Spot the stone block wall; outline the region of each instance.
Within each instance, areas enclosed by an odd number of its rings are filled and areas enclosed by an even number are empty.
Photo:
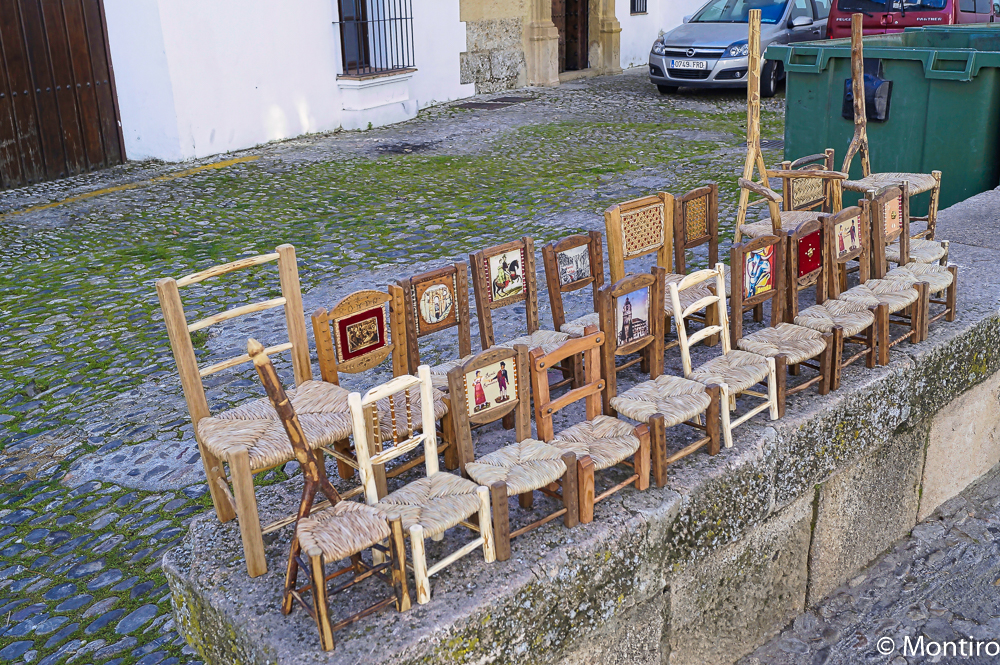
[[[519,17],[506,18],[488,18],[466,21],[467,50],[460,54],[461,83],[475,83],[477,94],[493,92],[527,86],[524,44],[524,20]]]

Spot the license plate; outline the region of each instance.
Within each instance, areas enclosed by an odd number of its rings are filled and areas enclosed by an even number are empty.
[[[677,69],[707,69],[708,64],[707,61],[701,60],[671,60],[670,68]]]

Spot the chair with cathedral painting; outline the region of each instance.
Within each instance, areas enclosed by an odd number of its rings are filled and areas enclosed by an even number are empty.
[[[378,367],[391,357],[392,376],[407,375],[404,293],[402,287],[392,284],[387,291],[363,290],[344,297],[330,309],[320,307],[311,316],[321,375],[324,382],[339,386],[341,373],[358,374]],[[457,457],[450,430],[450,419],[446,418],[447,404],[443,393],[435,388],[433,392],[434,420],[440,422],[443,443],[439,451],[444,453],[446,468],[457,469]],[[356,455],[347,437],[323,448],[325,452],[336,459],[340,478],[351,479],[359,467]],[[397,393],[393,398],[398,403],[390,404],[388,397],[378,403],[381,442],[388,441],[393,430],[393,419],[405,411]],[[386,477],[394,477],[421,463],[423,457],[417,457],[388,471],[379,465],[375,472],[381,490],[386,491]],[[421,407],[418,395],[412,393],[410,406],[419,417]]]
[[[477,251],[469,256],[482,348],[487,349],[498,346],[511,348],[520,343],[531,349],[541,348],[544,353],[549,353],[570,338],[569,333],[540,328],[538,308],[537,279],[533,240],[528,236],[521,239]],[[519,304],[525,309],[526,333],[508,341],[498,343],[495,335],[494,320],[495,312]],[[574,382],[576,378],[574,362],[565,362],[558,368],[564,377],[551,386],[555,387]]]
[[[444,392],[448,390],[448,373],[450,369],[466,362],[472,355],[469,297],[468,264],[463,261],[437,269],[398,280],[397,285],[403,290],[403,305],[405,316],[407,372],[414,375],[421,363],[419,343],[421,338],[453,328],[457,330],[458,357],[430,366],[432,383],[435,388]]]

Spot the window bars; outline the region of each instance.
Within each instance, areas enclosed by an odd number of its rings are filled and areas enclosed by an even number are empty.
[[[630,0],[630,14],[647,14],[647,0]]]
[[[414,68],[412,0],[338,0],[343,76],[367,76]]]

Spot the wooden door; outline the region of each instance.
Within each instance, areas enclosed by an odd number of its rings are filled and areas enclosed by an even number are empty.
[[[588,0],[565,0],[566,11],[565,30],[565,47],[564,70],[579,70],[588,68]]]
[[[9,188],[67,176],[122,163],[125,157],[108,42],[103,0],[0,0],[0,188]]]
[[[558,72],[566,71],[566,36],[567,2],[573,0],[552,0],[552,20],[556,27],[558,32]]]

